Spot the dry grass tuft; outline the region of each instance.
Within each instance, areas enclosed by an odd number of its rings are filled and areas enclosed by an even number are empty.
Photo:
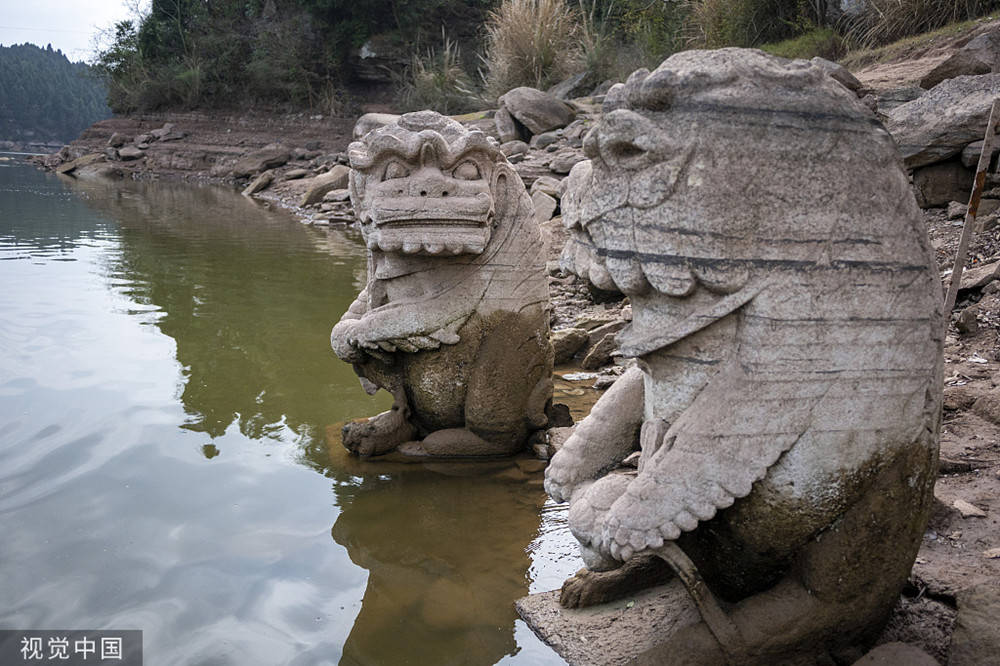
[[[526,86],[544,89],[581,69],[581,22],[579,14],[563,0],[502,0],[498,8],[489,13],[486,24],[486,54],[483,59],[486,67],[485,79],[487,90],[492,96],[498,96],[515,87]]]
[[[446,115],[467,112],[482,106],[482,98],[477,92],[471,79],[462,67],[460,50],[456,42],[449,39],[442,30],[442,47],[438,49],[431,49],[423,56],[413,54],[409,67],[402,78],[397,83],[400,105],[407,111],[430,109]]]
[[[913,35],[930,31],[955,21],[960,21],[980,16],[1000,5],[997,0],[866,0],[860,13],[850,21],[845,32],[845,37],[854,47],[873,48]]]

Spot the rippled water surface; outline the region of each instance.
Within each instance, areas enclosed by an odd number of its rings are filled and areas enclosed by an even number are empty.
[[[146,664],[549,664],[562,662],[517,619],[512,602],[526,594],[555,588],[580,565],[564,525],[564,509],[546,503],[535,461],[433,464],[362,463],[344,454],[335,438],[338,422],[386,409],[387,397],[367,398],[350,369],[329,352],[328,333],[364,280],[364,252],[352,232],[311,229],[226,190],[177,185],[77,183],[6,160],[0,169],[0,629],[143,629]]]

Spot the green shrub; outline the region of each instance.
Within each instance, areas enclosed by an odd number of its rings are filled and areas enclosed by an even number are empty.
[[[857,15],[845,17],[845,37],[853,47],[872,48],[890,43],[899,39],[938,28],[952,22],[978,17],[1000,6],[998,0],[864,0],[863,7]]]
[[[634,46],[643,61],[641,65],[653,69],[666,57],[685,48],[683,30],[689,7],[683,2],[648,2],[648,0],[621,0],[620,20],[623,42]]]
[[[498,96],[515,87],[526,86],[544,89],[558,82],[575,71],[581,69],[580,14],[562,0],[501,0],[500,6],[489,13],[485,27],[486,34],[485,77],[488,92],[493,96]]]
[[[471,79],[462,66],[461,54],[458,45],[446,37],[442,31],[442,48],[429,50],[424,56],[413,55],[409,66],[403,76],[396,83],[400,105],[404,111],[431,109],[446,115],[468,112],[482,106],[483,99],[477,94]]]
[[[662,60],[664,56],[678,49],[672,47],[676,41],[668,33],[666,41],[662,39],[664,33],[663,12],[673,6],[667,3],[650,3],[639,0],[588,0],[579,0],[580,28],[581,68],[586,70],[594,84],[607,80],[624,80],[632,72],[642,67],[655,68]]]
[[[809,17],[804,16],[805,6],[797,0],[687,0],[687,13],[684,29],[687,42],[691,47],[706,48],[718,48],[728,46],[751,47],[767,42],[787,38],[801,31],[800,25]]]
[[[791,59],[801,58],[808,59],[817,56],[831,60],[838,60],[844,53],[843,40],[837,32],[830,28],[814,28],[796,37],[779,42],[761,45],[761,49],[774,55]]]

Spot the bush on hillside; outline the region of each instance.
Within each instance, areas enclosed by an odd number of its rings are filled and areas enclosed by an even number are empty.
[[[485,79],[489,95],[498,96],[515,87],[524,86],[545,89],[582,68],[580,37],[580,14],[563,0],[501,0],[500,5],[489,13],[485,27],[486,39],[484,62],[486,68]]]

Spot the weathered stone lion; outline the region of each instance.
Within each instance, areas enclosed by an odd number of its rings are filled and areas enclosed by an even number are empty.
[[[818,66],[741,49],[680,52],[651,73],[642,69],[607,94],[604,117],[584,141],[588,161],[573,167],[563,199],[564,222],[575,230],[563,261],[601,287],[619,289],[630,297],[635,320],[618,336],[621,353],[638,361],[600,400],[548,466],[545,488],[556,500],[570,500],[569,523],[589,567],[563,585],[563,605],[592,604],[657,576],[651,568],[669,561],[697,600],[705,622],[679,632],[647,659],[654,663],[792,663],[870,640],[892,608],[912,566],[928,516],[937,463],[943,330],[940,289],[919,213],[891,137],[859,101]],[[608,473],[639,444],[638,471]]]
[[[336,355],[352,364],[369,393],[383,387],[395,397],[393,409],[363,422],[345,426],[344,445],[360,455],[377,455],[396,449],[415,455],[507,455],[522,449],[530,432],[544,426],[552,392],[552,352],[548,337],[548,290],[540,239],[529,198],[521,181],[492,140],[432,111],[405,114],[395,123],[370,132],[349,147],[351,197],[369,253],[367,285],[332,331],[331,343]]]

